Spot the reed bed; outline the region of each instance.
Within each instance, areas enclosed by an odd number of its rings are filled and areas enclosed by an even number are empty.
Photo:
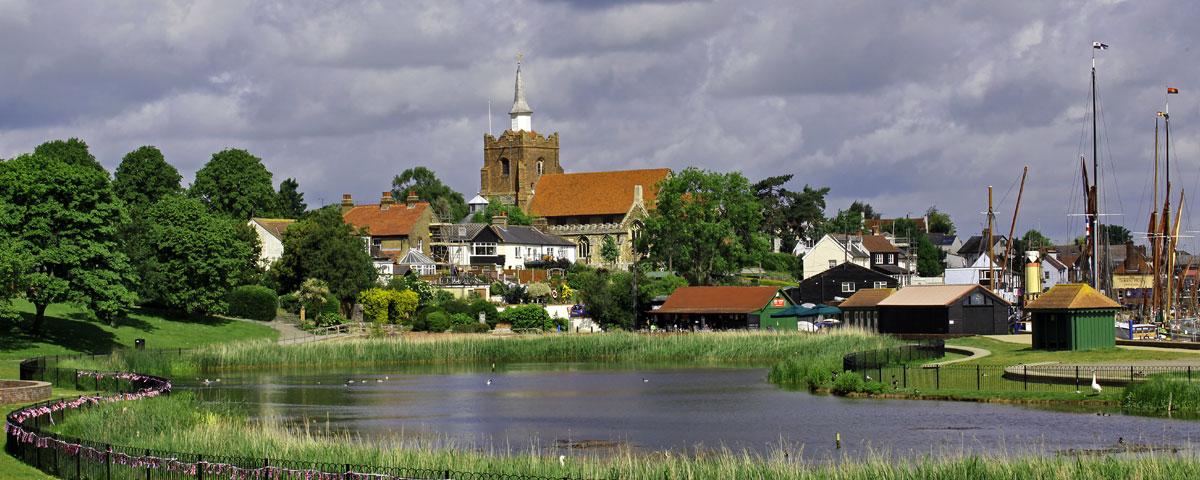
[[[850,330],[818,335],[765,333],[732,333],[661,335],[618,333],[591,335],[550,335],[531,337],[456,336],[443,339],[369,339],[284,346],[268,342],[249,342],[215,345],[181,353],[128,351],[94,361],[89,359],[64,362],[67,368],[106,369],[131,371],[168,376],[189,375],[208,370],[289,367],[311,368],[395,364],[472,364],[534,362],[641,362],[720,363],[772,365],[788,358],[802,364],[820,364],[822,368],[836,370],[841,368],[841,356],[849,352],[895,345],[897,340]]]
[[[129,403],[106,404],[71,416],[54,428],[61,433],[140,448],[234,456],[284,458],[292,460],[360,464],[570,478],[684,479],[719,478],[796,479],[1089,479],[1128,478],[1151,479],[1196,478],[1200,473],[1200,461],[1192,455],[1143,454],[1136,457],[1112,456],[1056,456],[1009,458],[1002,456],[947,455],[898,460],[884,455],[869,455],[863,459],[833,458],[819,462],[803,462],[795,447],[783,445],[766,455],[717,449],[690,454],[668,453],[642,453],[624,450],[608,455],[571,455],[561,465],[555,455],[549,455],[536,446],[498,447],[472,445],[440,446],[406,440],[368,441],[346,433],[322,431],[318,424],[291,428],[269,421],[253,422],[227,407],[203,403],[186,393]]]
[[[1126,387],[1120,403],[1124,409],[1139,413],[1170,414],[1181,414],[1187,417],[1200,417],[1200,384],[1193,383],[1166,375],[1156,375],[1145,381],[1133,383]]]

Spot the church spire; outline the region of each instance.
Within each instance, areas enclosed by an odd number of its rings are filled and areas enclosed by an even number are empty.
[[[532,111],[525,99],[524,82],[521,73],[521,63],[523,56],[518,53],[513,106],[510,110],[511,126],[511,131],[532,131],[531,121]]]

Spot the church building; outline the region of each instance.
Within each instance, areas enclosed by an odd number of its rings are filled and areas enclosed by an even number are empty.
[[[480,198],[472,199],[472,205],[483,199],[517,205],[535,218],[534,226],[543,232],[559,236],[576,246],[575,262],[625,269],[637,258],[633,245],[643,226],[644,218],[654,209],[659,183],[671,173],[666,168],[578,173],[565,173],[559,161],[559,137],[556,132],[545,137],[532,129],[532,111],[527,102],[521,66],[518,61],[513,104],[509,113],[511,121],[510,128],[497,137],[489,133],[484,135],[484,165],[481,171]],[[606,243],[615,244],[619,253],[615,260],[604,259],[601,252]]]

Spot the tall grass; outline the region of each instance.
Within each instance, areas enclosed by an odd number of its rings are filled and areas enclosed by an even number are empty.
[[[688,455],[665,453],[648,454],[625,450],[606,456],[587,455],[570,457],[561,466],[555,455],[547,455],[535,446],[501,447],[470,445],[435,446],[406,440],[368,441],[352,435],[324,430],[319,423],[290,428],[268,420],[255,423],[227,408],[204,403],[185,393],[140,401],[107,404],[72,415],[55,427],[61,433],[121,445],[178,452],[318,462],[329,462],[502,474],[581,478],[642,478],[699,479],[703,478],[822,479],[1076,479],[1130,478],[1151,479],[1196,478],[1200,473],[1200,464],[1194,456],[1143,455],[1134,458],[1100,457],[1035,457],[1015,458],[975,456],[926,457],[904,460],[874,454],[863,459],[836,458],[814,463],[802,461],[796,446],[781,445],[777,450],[764,454],[720,450]]]
[[[1127,410],[1140,413],[1179,413],[1189,416],[1200,416],[1200,384],[1170,378],[1164,375],[1156,375],[1144,381],[1132,383],[1126,387],[1121,402],[1122,407]]]
[[[191,374],[204,370],[268,367],[301,367],[310,368],[391,364],[442,364],[538,362],[654,362],[759,364],[766,365],[789,359],[804,364],[819,364],[826,368],[838,369],[844,353],[893,345],[897,342],[890,338],[849,331],[818,335],[741,333],[670,335],[645,335],[626,333],[591,335],[556,335],[510,338],[469,335],[418,341],[403,339],[374,339],[281,346],[268,342],[235,343],[210,346],[179,354],[155,352],[125,352],[94,362],[81,360],[65,365],[71,368],[115,369],[170,376]]]

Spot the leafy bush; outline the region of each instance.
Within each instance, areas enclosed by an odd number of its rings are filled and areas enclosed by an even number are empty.
[[[372,288],[359,293],[359,301],[362,305],[365,318],[376,323],[406,323],[410,321],[419,301],[419,295],[412,291],[400,291],[378,288]]]
[[[230,293],[228,299],[230,316],[266,321],[274,320],[278,306],[278,297],[274,291],[266,287],[255,285],[244,285],[233,289]]]
[[[476,321],[479,317],[480,313],[484,313],[486,323],[490,328],[494,328],[496,324],[500,322],[500,316],[496,306],[482,298],[477,298],[470,303],[468,314],[469,312]]]
[[[511,324],[514,329],[539,329],[554,328],[555,324],[551,319],[545,309],[538,305],[523,305],[508,308],[501,313],[501,321]]]
[[[772,272],[792,272],[796,270],[796,267],[799,263],[799,257],[788,253],[766,253],[760,261],[760,265],[764,270]]]
[[[428,331],[433,332],[444,332],[450,329],[451,323],[451,316],[443,311],[436,311],[429,314],[427,318]]]
[[[456,300],[454,296],[451,292],[445,290],[437,289],[433,291],[433,296],[431,304],[436,305],[440,305],[446,303],[451,302]]]
[[[342,314],[335,312],[331,313],[327,312],[321,312],[316,319],[315,326],[320,327],[326,327],[348,323],[348,321]]]
[[[865,380],[856,372],[847,371],[838,374],[833,380],[832,388],[832,392],[836,394],[843,395],[848,393],[864,391],[866,384]]]
[[[526,291],[529,297],[538,301],[544,301],[550,297],[552,291],[550,287],[544,283],[532,283],[527,287]]]
[[[288,293],[278,297],[279,307],[285,311],[295,314],[299,314],[300,306],[300,301],[298,296],[294,293]]]

